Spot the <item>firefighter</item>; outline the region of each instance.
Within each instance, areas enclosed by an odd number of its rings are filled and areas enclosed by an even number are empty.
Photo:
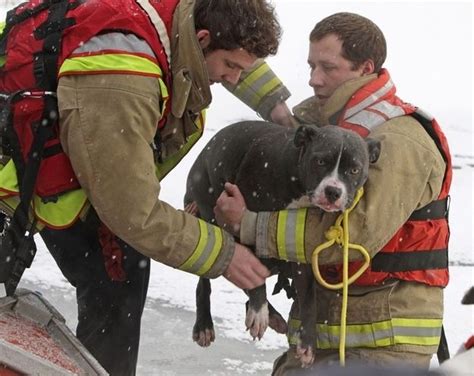
[[[381,154],[377,162],[370,167],[365,193],[349,217],[350,242],[367,248],[371,259],[370,266],[349,288],[345,350],[346,363],[353,361],[385,366],[405,362],[412,366],[428,369],[433,354],[437,351],[442,332],[443,306],[443,289],[448,283],[448,251],[449,229],[447,217],[449,192],[452,175],[450,155],[446,138],[434,118],[420,109],[404,102],[396,96],[396,88],[383,64],[386,57],[386,44],[383,32],[370,20],[354,13],[336,13],[317,23],[311,33],[309,51],[310,83],[315,95],[294,108],[295,117],[300,123],[332,124],[350,129],[381,142]],[[325,234],[340,213],[324,213],[318,209],[299,209],[299,213],[277,212],[250,213],[236,185],[228,184],[218,201],[215,211],[221,224],[230,229],[240,229],[240,239],[244,244],[255,245],[258,257],[278,258],[300,263],[311,263],[314,248],[327,241]],[[338,361],[341,335],[341,293],[317,284],[310,299],[314,301],[316,321],[313,370]],[[298,331],[301,323],[298,310],[298,301],[306,297],[298,295],[290,313],[288,338],[290,347],[275,363],[273,374],[280,375],[301,368],[300,356],[305,356],[305,349],[298,348]],[[342,251],[339,243],[319,254],[320,273],[330,283],[341,282]],[[361,253],[350,252],[349,275],[354,274],[361,266]],[[304,300],[302,306],[312,306],[311,301]]]

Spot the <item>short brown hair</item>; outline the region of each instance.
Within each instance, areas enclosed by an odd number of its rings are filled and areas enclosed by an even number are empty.
[[[266,0],[196,0],[194,11],[195,25],[196,31],[203,30],[209,30],[211,39],[208,51],[212,51],[218,49],[230,50],[242,48],[249,53],[261,58],[276,54],[281,36],[281,28],[276,16],[274,9]]]
[[[385,62],[387,50],[385,37],[377,25],[369,19],[354,13],[342,12],[337,13],[325,18],[316,24],[310,35],[310,41],[318,41],[330,34],[335,34],[342,43],[342,56],[353,63],[353,69],[358,69],[360,65],[369,59],[373,60],[375,67],[375,72],[378,73],[382,67],[383,63]]]

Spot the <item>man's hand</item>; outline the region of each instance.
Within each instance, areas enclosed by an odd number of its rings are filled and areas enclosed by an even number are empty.
[[[271,117],[272,122],[291,128],[295,128],[299,125],[293,116],[291,112],[285,102],[280,102],[275,105],[270,114],[270,119]]]
[[[270,272],[256,257],[249,249],[240,244],[236,243],[236,247],[231,261],[227,269],[224,273],[223,276],[238,287],[242,289],[252,289],[262,285],[265,283],[265,279],[270,276]]]
[[[216,220],[219,226],[225,229],[234,235],[239,237],[240,230],[240,226],[246,207],[245,201],[237,185],[226,182],[224,186],[224,190],[216,201],[216,205],[214,208],[214,212]]]
[[[199,210],[197,205],[195,201],[193,201],[184,206],[184,210],[185,212],[193,215],[194,216],[199,216]]]

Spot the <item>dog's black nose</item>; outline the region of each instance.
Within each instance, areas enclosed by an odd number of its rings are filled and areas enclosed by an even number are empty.
[[[327,186],[325,189],[325,195],[329,202],[332,203],[336,202],[341,196],[342,195],[342,191],[340,188],[332,186]]]

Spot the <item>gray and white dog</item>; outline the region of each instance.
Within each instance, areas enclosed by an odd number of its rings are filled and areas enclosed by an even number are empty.
[[[306,125],[293,129],[262,121],[245,121],[230,125],[218,132],[204,148],[192,167],[188,176],[185,204],[193,202],[197,204],[199,217],[211,223],[215,222],[213,209],[226,181],[237,184],[245,199],[248,209],[252,211],[274,211],[290,208],[314,206],[326,211],[342,211],[351,205],[357,191],[366,181],[370,162],[376,161],[380,152],[380,142],[370,139],[364,139],[354,132],[335,126],[318,127]],[[286,322],[267,302],[265,285],[248,291],[249,301],[247,308],[246,324],[252,336],[261,338],[268,325],[281,332],[286,330]],[[201,277],[196,290],[197,306],[197,315],[192,338],[202,346],[209,346],[215,337],[210,309],[210,280]],[[311,358],[315,335],[312,331],[305,330],[300,332],[300,348],[308,350]],[[273,270],[275,265],[282,270],[291,270],[275,260],[261,260]],[[311,320],[311,315],[305,315],[303,307],[302,321]],[[302,327],[308,328],[316,326],[306,322]]]

